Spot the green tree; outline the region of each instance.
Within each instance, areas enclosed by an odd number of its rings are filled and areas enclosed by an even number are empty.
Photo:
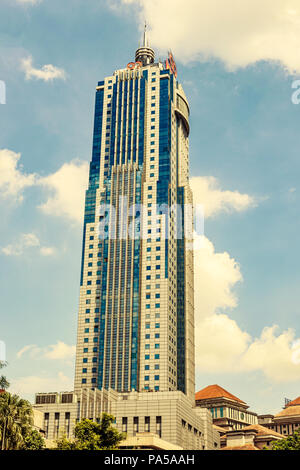
[[[29,429],[24,437],[24,441],[22,449],[27,450],[43,450],[45,447],[45,440],[37,430],[33,428]]]
[[[73,441],[68,440],[65,436],[61,439],[57,441],[57,450],[109,450],[116,449],[121,441],[125,438],[124,434],[118,432],[112,425],[114,417],[105,413],[102,416],[100,423],[97,423],[87,419],[85,419],[76,424],[75,429],[75,440]]]
[[[63,435],[60,439],[56,441],[56,446],[57,444],[56,450],[79,450],[77,447],[77,443],[68,439],[67,439],[66,435]]]
[[[272,450],[284,450],[282,451],[289,450],[287,451],[294,450],[300,450],[300,431],[296,431],[294,434],[283,439],[273,442],[272,446]]]
[[[8,389],[10,385],[5,376],[1,375],[3,376],[0,376],[0,390],[4,390]],[[0,361],[0,369],[1,369],[8,365],[7,364],[6,362]]]
[[[0,395],[0,434],[1,450],[21,449],[24,444],[24,438],[27,434],[33,422],[33,416],[32,407],[30,403],[16,395],[6,392],[1,394]]]

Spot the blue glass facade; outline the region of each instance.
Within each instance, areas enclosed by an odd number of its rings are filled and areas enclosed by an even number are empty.
[[[96,94],[93,147],[89,176],[89,187],[86,191],[81,276],[81,322],[79,327],[84,334],[79,340],[84,343],[84,352],[77,367],[80,383],[86,386],[124,391],[151,389],[145,378],[153,378],[152,390],[181,390],[186,393],[186,355],[185,240],[170,238],[169,228],[171,221],[169,210],[171,205],[177,202],[183,209],[185,201],[185,189],[179,186],[178,119],[174,111],[178,99],[176,91],[177,83],[174,76],[156,63],[154,69],[142,70],[134,73],[119,71],[111,78],[99,83]],[[148,209],[148,218],[154,216],[165,224],[166,233],[161,233],[161,226],[151,227],[152,222],[147,218],[147,233],[153,248],[140,238],[139,213],[133,214],[129,212],[134,204],[139,207],[143,203]],[[105,236],[98,239],[97,228],[105,219],[107,223]],[[141,362],[150,359],[157,362],[147,369],[141,370]],[[145,304],[143,288],[160,289],[164,281],[164,290],[147,293]],[[171,361],[167,370],[161,362],[161,356]],[[150,316],[154,321],[150,332],[150,321],[145,327],[145,318]],[[176,161],[174,136],[177,121]],[[155,214],[152,208],[157,205],[160,211]],[[160,370],[159,375],[150,374],[155,370]],[[143,272],[143,264],[146,260],[148,264]],[[128,227],[132,227],[133,234],[128,232]],[[85,370],[82,378],[82,362]],[[184,218],[181,222],[184,233]],[[150,371],[145,377],[144,370]],[[173,296],[170,301],[170,288]]]

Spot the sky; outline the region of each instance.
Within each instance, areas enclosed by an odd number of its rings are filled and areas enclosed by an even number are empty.
[[[161,59],[172,49],[178,68],[178,78],[185,90],[191,109],[190,160],[191,180],[195,203],[204,205],[205,232],[195,253],[196,390],[217,383],[246,402],[257,413],[276,413],[284,406],[284,398],[294,399],[300,395],[300,323],[299,318],[300,252],[298,247],[300,226],[299,191],[300,160],[299,153],[300,106],[294,96],[300,75],[300,6],[297,0],[208,0],[0,0],[0,82],[6,86],[6,104],[0,104],[0,340],[5,341],[8,365],[5,372],[11,383],[11,390],[31,400],[35,392],[72,390],[73,383],[82,235],[83,202],[88,180],[88,163],[91,157],[95,87],[97,82],[133,60],[145,18],[149,26],[151,43]]]

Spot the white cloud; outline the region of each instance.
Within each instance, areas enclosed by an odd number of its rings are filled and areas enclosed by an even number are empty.
[[[237,306],[238,300],[234,291],[238,283],[242,281],[240,266],[228,253],[216,253],[213,244],[203,236],[201,248],[195,251],[195,318],[196,368],[198,373],[222,373],[261,372],[271,382],[286,382],[300,380],[300,340],[296,338],[295,331],[291,329],[281,332],[278,326],[265,327],[257,338],[252,338],[250,334],[240,328],[236,321],[230,318],[226,311]]]
[[[247,194],[242,194],[237,191],[222,190],[218,180],[212,176],[204,177],[193,177],[190,181],[194,196],[194,203],[203,205],[205,218],[211,217],[215,216],[221,212],[225,212],[229,213],[234,211],[241,212],[253,207],[255,207],[256,203],[255,199]]]
[[[28,249],[33,247],[38,248],[41,255],[44,256],[49,256],[55,254],[55,249],[51,247],[46,247],[41,245],[39,238],[33,233],[23,233],[19,238],[14,244],[10,244],[6,246],[1,248],[2,253],[7,256],[19,256],[23,254]]]
[[[44,354],[46,358],[55,360],[60,359],[72,359],[75,355],[76,350],[75,346],[71,345],[68,345],[61,341],[58,341],[57,344],[49,346],[50,347],[46,349],[45,354]]]
[[[249,334],[241,330],[235,321],[231,319],[225,314],[215,314],[205,318],[196,325],[196,367],[198,371],[219,373],[228,372],[237,372],[237,365],[242,355],[246,351],[251,338]]]
[[[151,29],[151,45],[162,50],[173,49],[175,56],[183,62],[194,60],[207,60],[211,58],[221,59],[230,68],[244,67],[262,60],[271,60],[280,63],[291,72],[300,71],[300,56],[298,52],[300,39],[300,7],[299,0],[245,0],[241,1],[230,0],[119,0],[119,4],[135,6],[140,26],[146,17]],[[112,5],[117,5],[115,0]]]
[[[216,253],[212,242],[203,236],[199,245],[202,248],[195,250],[194,271],[196,316],[196,320],[213,314],[222,309],[237,307],[237,299],[233,289],[237,283],[242,281],[242,275],[238,263],[226,252],[220,253]]]
[[[23,199],[23,195],[24,189],[34,185],[36,181],[36,174],[28,174],[24,173],[22,165],[18,164],[22,154],[19,154],[7,149],[0,149],[0,197],[5,199],[12,200],[16,202],[21,202]]]
[[[11,200],[18,202],[22,202],[25,188],[33,186],[38,186],[44,190],[49,194],[48,199],[38,207],[45,213],[53,216],[66,217],[78,223],[82,223],[84,208],[84,195],[88,185],[88,173],[89,167],[87,162],[76,160],[64,164],[54,173],[43,177],[37,174],[26,174],[22,166],[19,161],[22,155],[3,148],[0,152],[0,199]],[[41,247],[41,255],[48,256],[54,253],[53,248],[47,247]],[[14,247],[10,245],[6,254],[11,250],[14,251]]]
[[[43,0],[16,0],[17,2],[17,3],[29,5],[34,5],[39,3]]]
[[[17,358],[19,359],[25,355],[27,355],[31,358],[39,358],[39,359],[43,358],[51,360],[68,360],[66,361],[72,360],[75,356],[76,347],[72,345],[68,345],[61,341],[57,341],[57,343],[49,346],[43,347],[39,347],[34,344],[24,346],[21,350],[17,352]]]
[[[300,366],[297,362],[293,360],[295,351],[294,344],[297,343],[294,329],[289,329],[280,333],[278,325],[264,328],[259,338],[255,338],[242,358],[241,367],[245,370],[262,370],[269,379],[276,382],[293,381],[300,380]]]
[[[46,82],[51,81],[55,79],[59,79],[66,80],[66,74],[64,70],[56,67],[51,64],[44,65],[41,69],[34,68],[32,64],[33,60],[31,56],[27,57],[29,58],[22,59],[21,64],[21,69],[25,72],[25,76],[27,80],[34,78],[38,80],[42,80]]]
[[[32,344],[31,345],[27,345],[23,347],[20,351],[17,352],[17,358],[20,359],[23,355],[27,353],[30,354],[31,357],[33,357],[39,353],[40,353],[41,350],[36,345]]]
[[[15,393],[23,397],[30,396],[30,397],[34,394],[39,392],[62,391],[73,391],[73,380],[65,375],[63,372],[59,372],[57,376],[51,377],[45,375],[37,376],[32,375],[18,378],[11,381],[10,392]]]
[[[55,254],[56,252],[55,248],[53,247],[41,247],[40,250],[41,255],[44,256],[51,256]]]
[[[73,221],[81,223],[83,218],[84,206],[84,192],[87,188],[88,180],[88,164],[84,162],[76,160],[65,164],[55,173],[40,179],[39,184],[49,191],[51,194],[46,202],[39,207],[45,213],[50,215],[67,217]]]

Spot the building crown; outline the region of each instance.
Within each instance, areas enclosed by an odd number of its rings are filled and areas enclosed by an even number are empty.
[[[154,51],[149,45],[148,35],[147,28],[147,23],[145,22],[143,37],[143,41],[142,46],[139,47],[136,52],[135,57],[135,61],[137,62],[141,62],[143,66],[145,66],[154,63],[155,55]]]

